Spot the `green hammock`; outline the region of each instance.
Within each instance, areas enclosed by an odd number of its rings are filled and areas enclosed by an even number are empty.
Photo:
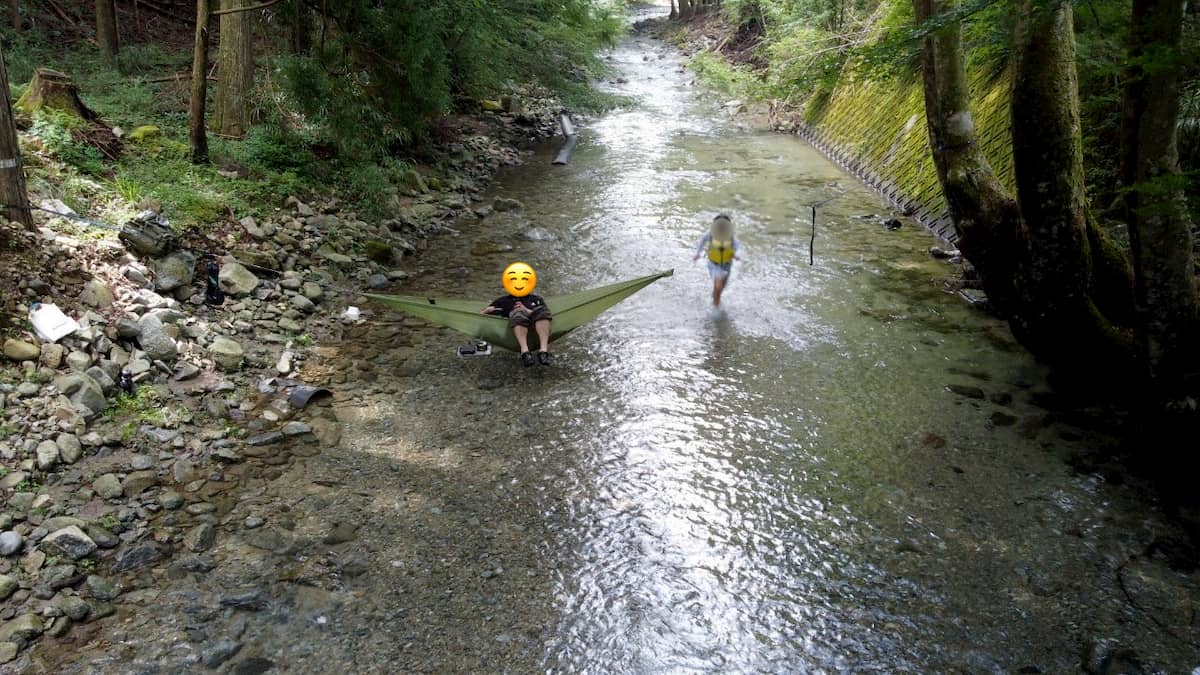
[[[480,310],[488,305],[490,300],[482,301],[374,294],[367,296],[393,305],[407,313],[486,341],[496,346],[516,352],[519,348],[506,318],[481,314]],[[673,269],[651,275],[566,295],[546,298],[547,305],[553,316],[550,339],[554,341],[595,318],[604,311],[657,280],[672,275]]]

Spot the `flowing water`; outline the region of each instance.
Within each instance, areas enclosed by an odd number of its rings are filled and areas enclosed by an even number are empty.
[[[259,672],[271,662],[290,672],[1049,672],[1136,672],[1136,662],[1178,673],[1200,666],[1200,593],[1194,561],[1180,561],[1180,532],[1146,495],[1072,462],[1111,441],[1052,412],[1044,374],[999,322],[941,289],[954,268],[927,255],[932,239],[911,222],[887,232],[881,199],[796,138],[756,130],[692,85],[677,50],[637,34],[613,53],[614,92],[634,96],[636,104],[584,122],[570,166],[550,166],[556,148],[544,147],[500,178],[490,195],[518,198],[524,210],[492,216],[433,241],[401,292],[496,298],[503,267],[519,258],[538,269],[540,292],[549,296],[672,268],[676,275],[657,282],[555,345],[554,366],[524,369],[510,353],[472,361],[452,356],[463,337],[370,307],[376,318],[309,359],[309,375],[327,366],[345,429],[340,447],[300,457],[229,504],[212,572],[173,568],[168,588],[139,590],[109,634],[62,672],[181,672],[196,665],[204,641],[226,636],[240,648],[235,672]],[[715,213],[729,212],[745,247],[718,315],[709,306],[710,279],[692,249]],[[250,587],[262,595],[253,612],[234,611]],[[832,198],[819,212],[810,266],[811,203]],[[236,526],[260,514],[261,530]]]
[[[467,436],[509,429],[488,444],[517,446],[534,468],[547,537],[536,546],[555,571],[539,659],[544,669],[575,672],[993,671],[1054,672],[1079,669],[1083,653],[1108,639],[1145,649],[1175,668],[1195,666],[1195,617],[1172,638],[1121,593],[1117,567],[1169,526],[1143,514],[1148,507],[1097,476],[1073,472],[1064,460],[1105,440],[1055,423],[1030,402],[1047,389],[1042,372],[999,322],[941,289],[953,268],[926,255],[933,240],[909,220],[900,231],[886,231],[881,199],[798,139],[752,129],[697,90],[672,47],[638,36],[612,54],[620,77],[608,86],[638,103],[587,122],[569,167],[550,166],[549,146],[501,179],[492,192],[522,200],[524,211],[470,233],[448,265],[470,264],[453,291],[483,298],[499,295],[499,272],[510,260],[524,259],[539,271],[539,292],[553,295],[674,267],[676,271],[558,344],[554,368],[525,372],[510,354],[441,371],[425,384],[452,397],[465,375],[486,390],[462,396],[494,412],[457,421]],[[704,262],[692,263],[693,247],[716,212],[729,212],[746,251],[735,267],[721,314],[710,311]],[[811,203],[832,198],[817,214],[814,261],[810,266]],[[947,384],[978,388],[972,399],[948,391]]]

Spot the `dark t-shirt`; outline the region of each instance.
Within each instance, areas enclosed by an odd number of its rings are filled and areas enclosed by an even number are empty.
[[[544,299],[535,294],[529,294],[522,297],[507,295],[498,298],[489,304],[496,309],[491,314],[508,318],[516,303],[521,302],[531,313],[540,307],[544,307]]]

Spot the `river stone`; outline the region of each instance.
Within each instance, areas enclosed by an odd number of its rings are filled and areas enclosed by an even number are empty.
[[[84,305],[100,309],[108,308],[114,303],[114,295],[112,289],[99,280],[94,279],[87,282],[84,287],[79,298],[80,302]]]
[[[0,601],[5,600],[13,594],[18,589],[19,585],[18,581],[13,577],[6,574],[0,574]]]
[[[39,574],[40,585],[51,591],[56,591],[71,585],[75,582],[77,569],[75,565],[69,564],[60,564],[45,568]]]
[[[158,484],[158,479],[156,473],[150,470],[136,471],[129,474],[122,483],[122,492],[126,498],[132,497],[137,495],[149,488]]]
[[[20,646],[12,642],[4,642],[0,644],[0,664],[5,664],[10,662],[16,658],[20,650]]]
[[[12,530],[0,533],[0,556],[10,556],[19,552],[22,548],[25,539],[20,534]]]
[[[191,284],[195,277],[196,257],[189,251],[177,251],[156,262],[155,269],[155,290],[162,292],[168,292]]]
[[[99,366],[92,366],[83,371],[90,377],[97,382],[106,397],[117,393],[117,384],[105,369]]]
[[[150,469],[155,466],[155,460],[148,455],[142,454],[136,454],[130,457],[130,467],[136,471],[142,471]]]
[[[304,282],[302,288],[303,288],[302,293],[305,297],[314,302],[316,302],[322,299],[324,294],[323,290],[320,285],[314,282]]]
[[[67,464],[73,464],[79,460],[83,454],[83,449],[82,444],[77,436],[72,433],[60,433],[56,439],[55,442],[59,451],[60,459]]]
[[[14,488],[27,479],[29,474],[24,471],[14,471],[1,478],[0,479],[0,490],[6,490]]]
[[[103,577],[96,575],[89,575],[85,581],[85,586],[92,597],[103,602],[107,602],[116,598],[120,594],[111,581]]]
[[[0,642],[27,642],[41,635],[43,631],[43,625],[40,619],[34,614],[23,614],[9,621],[0,628]]]
[[[38,359],[41,351],[38,345],[33,344],[12,338],[8,338],[4,343],[3,352],[5,356],[11,360],[18,361],[29,361]]]
[[[99,548],[106,549],[110,549],[115,548],[120,545],[121,541],[119,537],[107,529],[95,524],[90,524],[85,527],[85,532],[96,544]]]
[[[37,497],[36,493],[28,492],[17,492],[10,496],[8,500],[8,504],[10,508],[17,512],[22,513],[28,512],[32,507],[34,501]]]
[[[59,450],[57,445],[52,441],[43,441],[36,447],[37,464],[39,469],[46,471],[58,465],[59,461]]]
[[[211,646],[204,649],[201,655],[201,660],[207,668],[215,669],[222,665],[238,653],[242,647],[242,643],[229,640],[221,640]]]
[[[163,553],[159,545],[153,542],[143,542],[135,547],[126,549],[117,554],[116,559],[111,568],[112,573],[118,574],[142,568],[157,562],[163,558]],[[95,589],[92,594],[95,595]]]
[[[58,553],[73,560],[77,560],[85,557],[96,551],[97,544],[78,527],[73,525],[54,532],[45,538],[39,546],[51,553]]]
[[[84,621],[91,612],[91,606],[81,598],[74,596],[64,596],[59,599],[57,606],[64,615],[73,621],[80,622]]]
[[[229,260],[222,264],[218,277],[219,286],[223,292],[234,297],[248,296],[259,284],[259,280],[249,269],[235,261]]]
[[[74,526],[83,528],[87,523],[82,519],[70,516],[57,516],[45,519],[39,527],[45,528],[48,532],[53,532],[67,527]]]
[[[62,365],[66,350],[64,346],[56,343],[46,343],[41,348],[40,363],[45,366],[52,369],[57,369]]]
[[[376,273],[369,276],[367,282],[369,288],[373,290],[381,290],[387,287],[391,283],[385,274]]]
[[[121,497],[123,492],[121,483],[116,474],[108,473],[100,476],[93,481],[92,488],[96,494],[105,499],[115,499]]]
[[[261,589],[250,589],[237,593],[220,597],[220,605],[224,607],[229,607],[253,611],[258,611],[266,608],[269,604],[267,593]]]
[[[496,212],[503,212],[518,211],[523,209],[523,204],[519,201],[515,199],[501,197],[497,197],[493,203],[493,207]]]
[[[139,336],[138,341],[150,360],[173,361],[178,354],[178,347],[172,338],[167,334],[164,324],[157,314],[148,314],[142,318],[139,324]]]
[[[132,318],[125,317],[118,320],[116,328],[118,337],[122,339],[134,339],[138,337],[140,330],[140,325],[138,321]]]
[[[107,406],[107,401],[99,384],[90,377],[82,373],[76,373],[55,378],[54,384],[59,391],[68,397],[70,401],[93,415],[103,412]]]
[[[296,295],[290,299],[289,304],[295,309],[305,313],[313,313],[316,309],[315,304],[309,299],[303,295]]]
[[[68,353],[65,359],[67,367],[74,372],[85,372],[92,365],[92,358],[87,352],[76,350]],[[100,390],[104,391],[102,385]]]
[[[185,537],[184,542],[188,549],[194,552],[201,552],[210,549],[215,541],[215,531],[212,525],[208,523],[201,523],[191,530]]]
[[[181,494],[173,490],[164,490],[159,497],[159,503],[165,510],[175,510],[180,508],[184,504],[184,499]]]
[[[298,333],[304,331],[304,325],[292,319],[285,317],[278,320],[278,325],[281,330]]]
[[[244,351],[242,346],[238,341],[222,336],[215,339],[209,348],[210,354],[217,366],[226,371],[236,371],[241,367],[244,357]]]

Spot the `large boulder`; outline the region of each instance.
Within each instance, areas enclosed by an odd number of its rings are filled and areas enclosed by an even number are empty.
[[[55,379],[54,384],[62,394],[66,395],[72,403],[92,416],[99,414],[108,406],[100,384],[84,373],[72,373]]]
[[[154,314],[148,314],[139,321],[139,344],[151,360],[173,361],[178,353],[177,345],[171,337],[167,334],[160,318]]]
[[[249,294],[258,286],[259,280],[251,271],[241,264],[232,260],[228,260],[222,264],[219,272],[218,281],[221,290],[230,296],[241,297]]]
[[[42,622],[35,614],[27,613],[10,620],[0,628],[0,642],[27,642],[41,635],[44,629]]]
[[[60,458],[59,448],[55,442],[47,440],[40,443],[36,446],[37,467],[43,471],[51,469],[58,465]]]
[[[112,306],[114,299],[114,295],[112,289],[99,280],[94,279],[87,282],[84,286],[79,299],[82,304],[99,309],[103,309]]]
[[[25,361],[38,359],[41,351],[38,345],[26,342],[12,338],[8,338],[4,343],[3,352],[6,358],[16,361]]]
[[[82,444],[78,437],[72,433],[60,433],[55,440],[55,444],[58,449],[60,458],[64,464],[73,464],[79,460],[83,454],[83,449]]]
[[[169,292],[181,287],[189,286],[194,279],[197,260],[193,254],[187,251],[177,251],[157,261],[155,265],[155,290],[162,292]]]
[[[216,338],[208,349],[217,366],[226,371],[235,371],[241,367],[244,357],[244,350],[241,344],[233,339],[222,336]]]

